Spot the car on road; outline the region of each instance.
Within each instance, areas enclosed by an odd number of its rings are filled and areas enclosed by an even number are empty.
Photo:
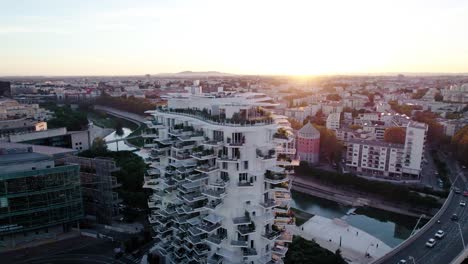
[[[437,241],[433,238],[431,238],[426,242],[425,246],[426,244],[426,246],[431,248],[435,246],[436,242]]]
[[[453,214],[451,217],[451,220],[454,221],[458,221],[458,215],[457,214]]]
[[[435,238],[441,239],[445,236],[445,232],[442,230],[438,230],[435,234]]]
[[[464,191],[463,196],[468,197],[468,191]]]
[[[457,194],[460,194],[461,192],[462,191],[458,188],[454,188],[454,192]]]
[[[459,202],[460,206],[465,207],[466,206],[466,202],[464,201],[460,201],[460,204]]]
[[[402,259],[398,261],[397,264],[405,264],[408,262],[406,260]]]

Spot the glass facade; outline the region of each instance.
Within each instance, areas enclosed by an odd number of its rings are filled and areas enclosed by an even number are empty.
[[[76,221],[83,217],[83,209],[81,193],[79,169],[79,165],[66,165],[57,167],[37,170],[9,173],[0,173],[0,236],[7,234],[31,230],[49,226],[68,223]]]

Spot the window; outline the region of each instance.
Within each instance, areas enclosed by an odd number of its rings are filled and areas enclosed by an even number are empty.
[[[239,173],[239,182],[243,182],[247,181],[248,177],[248,174],[246,173]]]
[[[247,170],[248,170],[248,161],[244,161],[244,169]]]
[[[222,168],[225,169],[227,169],[228,168],[227,163],[228,162],[223,162],[222,164]]]

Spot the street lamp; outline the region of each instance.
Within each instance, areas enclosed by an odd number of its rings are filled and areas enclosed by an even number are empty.
[[[463,233],[460,225],[457,221],[456,223],[458,226],[458,227],[460,234],[463,246],[464,250],[466,248],[463,236]]]

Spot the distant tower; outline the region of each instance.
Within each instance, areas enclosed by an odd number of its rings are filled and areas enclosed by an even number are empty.
[[[305,161],[311,163],[317,163],[319,160],[320,135],[320,132],[309,122],[300,129],[297,134],[297,156],[300,161]]]

